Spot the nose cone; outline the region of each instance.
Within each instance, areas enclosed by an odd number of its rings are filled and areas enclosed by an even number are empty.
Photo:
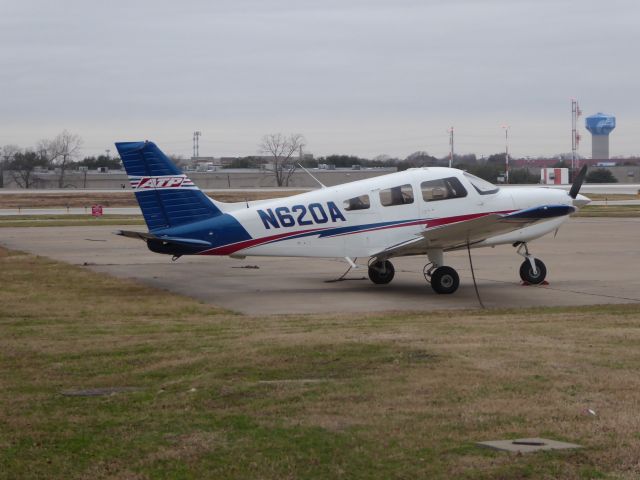
[[[579,208],[589,204],[592,200],[582,194],[578,194],[574,200],[573,198],[573,205]]]

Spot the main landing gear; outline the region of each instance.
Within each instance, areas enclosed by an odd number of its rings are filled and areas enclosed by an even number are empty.
[[[381,261],[377,260],[370,263],[368,269],[368,275],[371,281],[376,284],[387,284],[391,282],[395,274],[395,270],[392,263],[387,260]]]
[[[443,250],[429,250],[427,254],[430,262],[424,266],[423,270],[424,278],[431,286],[434,291],[439,294],[452,294],[458,289],[460,281],[458,273],[451,267],[443,265]]]
[[[429,252],[430,263],[424,266],[423,273],[425,278],[435,292],[441,294],[449,294],[453,293],[458,289],[460,281],[459,276],[455,269],[442,265],[442,251]],[[371,281],[376,284],[388,284],[394,278],[395,270],[392,263],[388,260],[373,259],[368,268],[368,274]]]
[[[547,272],[545,264],[540,260],[534,257],[529,253],[527,244],[524,242],[514,244],[514,247],[517,247],[516,253],[525,258],[518,271],[523,282],[534,285],[538,285],[544,282]]]
[[[459,275],[454,268],[447,266],[437,266],[432,262],[431,262],[424,266],[423,272],[425,279],[436,293],[443,294],[452,294],[458,289],[460,281],[459,280]]]

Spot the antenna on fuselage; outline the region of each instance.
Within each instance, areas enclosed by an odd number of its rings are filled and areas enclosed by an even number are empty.
[[[327,188],[323,183],[318,180],[315,176],[299,163],[298,162],[298,166],[304,170],[310,176],[322,187],[320,188]]]

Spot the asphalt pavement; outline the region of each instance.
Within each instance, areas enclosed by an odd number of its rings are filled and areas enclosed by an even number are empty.
[[[277,258],[251,257],[241,260],[224,257],[183,257],[173,262],[170,257],[149,252],[144,242],[117,236],[112,233],[118,227],[70,227],[0,228],[0,243],[10,248],[35,253],[119,277],[135,279],[152,286],[186,295],[235,311],[251,315],[274,314],[449,310],[478,307],[466,251],[445,253],[446,262],[458,270],[462,281],[459,290],[451,295],[437,295],[423,279],[422,268],[426,261],[424,257],[395,258],[396,276],[391,285],[373,285],[366,277],[366,267],[351,271],[343,281],[336,281],[349,267],[344,259]],[[620,303],[640,303],[640,219],[598,218],[572,218],[562,227],[556,237],[550,235],[529,244],[532,253],[544,261],[548,270],[549,286],[522,286],[517,271],[522,260],[511,246],[471,250],[480,296],[488,308],[585,305]]]

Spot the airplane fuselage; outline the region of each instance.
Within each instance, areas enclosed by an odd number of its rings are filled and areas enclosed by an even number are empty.
[[[184,255],[323,257],[345,257],[351,268],[355,266],[354,258],[368,258],[368,276],[374,284],[388,284],[394,278],[395,269],[390,259],[401,256],[426,255],[429,261],[423,268],[424,277],[438,294],[454,293],[459,285],[459,274],[444,260],[444,252],[462,248],[473,248],[512,243],[524,259],[519,271],[522,282],[541,285],[546,279],[546,266],[529,252],[527,243],[558,228],[578,206],[588,203],[588,199],[578,194],[586,173],[586,166],[578,174],[569,192],[542,187],[505,187],[501,188],[461,170],[439,167],[414,169],[313,191],[289,197],[253,202],[226,204],[208,198],[153,142],[122,142],[116,144],[149,231],[119,231],[120,235],[144,240],[150,250],[177,258]]]
[[[225,204],[225,215],[197,223],[158,231],[155,235],[194,238],[209,242],[214,246],[196,253],[205,255],[339,257],[369,257],[412,236],[420,236],[426,229],[470,219],[493,213],[507,213],[543,205],[572,205],[572,199],[563,191],[545,187],[504,187],[480,192],[469,177],[461,170],[433,167],[405,171],[316,190],[293,196],[249,203]],[[489,238],[473,247],[528,241],[556,230],[569,216],[562,216]],[[446,189],[438,187],[443,179],[455,184],[455,196],[447,196]]]

